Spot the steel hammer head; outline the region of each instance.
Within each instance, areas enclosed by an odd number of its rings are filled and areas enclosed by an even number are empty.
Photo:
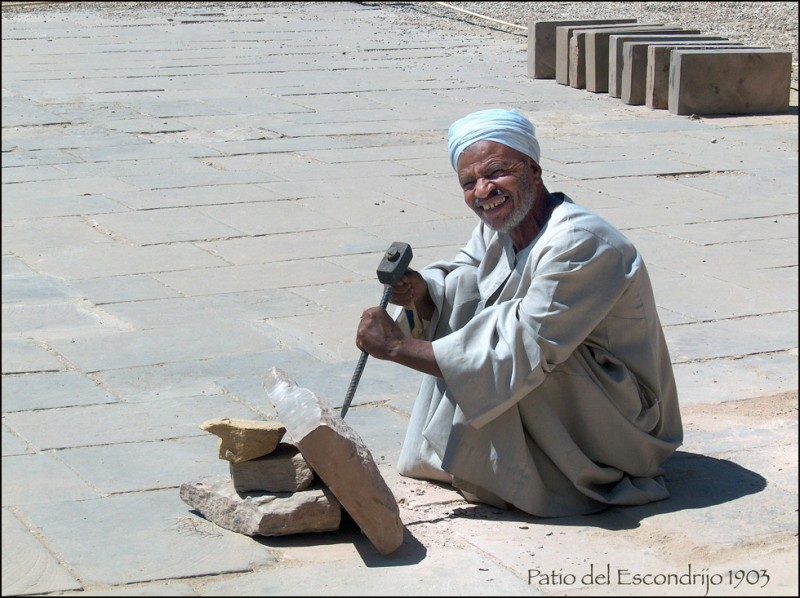
[[[384,255],[377,269],[377,275],[380,282],[386,285],[394,286],[405,273],[413,255],[410,245],[400,242],[393,242]]]

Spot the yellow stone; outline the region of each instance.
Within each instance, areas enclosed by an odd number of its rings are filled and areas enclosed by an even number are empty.
[[[261,457],[272,453],[277,447],[286,432],[286,428],[278,422],[224,418],[208,420],[200,425],[201,429],[209,432],[219,437],[219,458],[234,463],[239,463]]]

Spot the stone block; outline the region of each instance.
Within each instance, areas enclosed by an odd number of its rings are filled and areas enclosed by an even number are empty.
[[[555,24],[555,77],[557,82],[564,85],[569,84],[569,75],[568,66],[570,41],[574,31],[577,30],[604,25],[612,26],[616,23],[621,25],[635,23],[637,19],[615,19],[613,20],[595,20],[577,21],[576,24],[559,25]]]
[[[235,491],[242,492],[260,491],[271,492],[291,492],[302,491],[309,487],[314,479],[314,473],[295,446],[285,443],[281,443],[274,452],[262,457],[238,463],[230,463],[229,468]]]
[[[640,39],[635,41],[623,42],[622,49],[621,92],[620,97],[625,104],[632,105],[644,105],[646,92],[648,47],[654,43],[692,44],[696,46],[706,44],[728,45],[732,44],[742,46],[724,38],[718,37],[690,36],[686,39],[681,36],[674,36],[676,41],[660,39],[656,40]]]
[[[223,476],[216,476],[184,483],[180,487],[180,496],[183,501],[213,523],[231,531],[251,536],[278,536],[294,534],[333,531],[338,529],[341,523],[341,506],[328,488],[320,487],[292,493],[276,493],[258,492],[238,494],[231,480]]]
[[[644,32],[628,35],[611,35],[608,40],[608,92],[611,97],[621,98],[623,58],[622,54],[624,42],[643,41],[665,41],[689,39],[700,35],[700,31],[692,30],[685,31],[680,29],[672,31]]]
[[[219,458],[227,460],[234,464],[264,456],[274,451],[286,432],[286,428],[280,423],[255,420],[221,418],[207,421],[200,425],[200,428],[220,437],[219,446]]]
[[[573,52],[576,57],[576,64],[568,63],[571,75],[570,84],[571,86],[573,77],[577,82],[583,82],[583,87],[590,91],[597,92],[603,92],[607,91],[608,67],[608,38],[613,34],[649,32],[655,30],[672,31],[676,27],[659,24],[633,24],[609,27],[584,28],[574,31],[570,44],[575,46]],[[578,62],[583,62],[582,68]]]
[[[527,44],[527,73],[530,78],[537,79],[554,79],[556,74],[556,27],[561,26],[587,24],[597,24],[618,22],[616,20],[598,21],[587,21],[565,20],[563,21],[530,21],[528,25]]]
[[[307,389],[299,387],[281,369],[273,368],[263,377],[263,385],[288,433],[312,468],[332,492],[375,547],[382,555],[390,554],[403,544],[404,529],[396,500],[379,471],[367,447],[355,431],[319,397]]]
[[[648,45],[647,54],[647,66],[645,100],[645,105],[652,109],[668,109],[668,103],[670,62],[672,51],[686,44],[685,49],[702,49],[691,42],[673,42],[665,44],[654,44]],[[734,44],[740,47],[745,47],[737,42],[731,42],[731,48]],[[711,49],[712,44],[703,44]],[[719,47],[726,47],[725,44]]]
[[[672,114],[689,115],[787,113],[789,108],[792,51],[777,49],[755,49],[685,50],[675,49],[672,54],[670,65],[668,108]]]

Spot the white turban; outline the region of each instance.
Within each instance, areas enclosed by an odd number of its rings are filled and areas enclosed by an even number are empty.
[[[460,155],[466,148],[476,142],[486,140],[497,142],[512,148],[530,157],[538,164],[540,160],[540,147],[535,135],[535,128],[531,122],[514,109],[488,109],[472,113],[456,121],[450,126],[448,146],[450,160],[453,169],[457,171],[457,162]]]

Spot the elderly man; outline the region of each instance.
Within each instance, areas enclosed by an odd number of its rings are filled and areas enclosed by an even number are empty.
[[[413,302],[427,326],[424,338],[409,337],[382,308],[369,308],[363,314],[355,344],[376,358],[390,360],[424,373],[400,456],[399,473],[409,477],[451,483],[468,499],[503,507],[512,506],[536,516],[550,517],[592,513],[612,505],[639,505],[669,497],[659,466],[682,443],[682,428],[673,373],[647,270],[637,249],[613,226],[561,193],[550,193],[543,184],[539,146],[532,123],[515,110],[492,109],[475,112],[457,121],[449,128],[449,153],[467,204],[481,219],[467,244],[454,259],[434,263],[418,272],[410,271],[393,289],[391,301],[401,306]]]

